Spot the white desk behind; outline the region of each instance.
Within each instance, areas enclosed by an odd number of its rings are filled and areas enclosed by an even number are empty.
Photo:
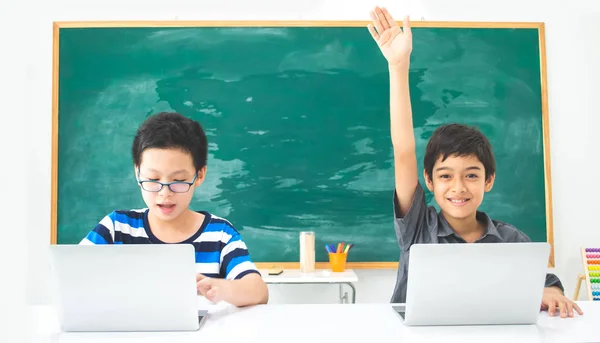
[[[356,290],[353,283],[358,282],[358,277],[354,271],[350,269],[347,269],[343,272],[332,272],[329,270],[324,269],[309,273],[304,273],[299,270],[290,269],[286,269],[279,275],[269,275],[267,270],[262,270],[261,268],[260,272],[266,284],[339,284],[339,289],[340,303],[348,302],[348,295],[343,290],[343,285],[347,285],[351,288],[352,293],[350,302],[354,304],[356,301]]]
[[[565,319],[550,317],[545,312],[541,312],[537,325],[464,326],[450,327],[408,327],[403,325],[401,317],[393,310],[390,304],[322,305],[265,305],[243,308],[219,305],[213,307],[200,330],[195,332],[101,333],[60,333],[55,311],[52,307],[33,307],[31,314],[31,326],[34,343],[83,343],[100,342],[123,343],[137,342],[152,343],[245,342],[275,343],[286,342],[334,342],[341,341],[345,343],[377,341],[382,342],[485,342],[536,343],[600,342],[600,331],[597,326],[600,321],[600,302],[578,302],[585,315]]]

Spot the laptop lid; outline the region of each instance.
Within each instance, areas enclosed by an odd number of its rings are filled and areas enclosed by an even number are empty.
[[[539,314],[550,250],[549,243],[479,243],[475,244],[417,244],[412,246],[409,262],[406,306],[403,321],[408,325],[474,325],[507,324],[532,324],[536,322]]]
[[[178,331],[197,330],[199,326],[199,314],[197,302],[195,259],[195,252],[192,245],[184,244],[162,244],[158,245],[50,245],[52,275],[54,282],[57,308],[62,331]]]

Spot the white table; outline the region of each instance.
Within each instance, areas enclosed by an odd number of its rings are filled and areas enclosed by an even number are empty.
[[[55,311],[51,306],[31,307],[30,328],[33,336],[32,343],[86,343],[99,342],[122,343],[139,342],[150,343],[247,342],[273,343],[288,342],[342,342],[346,343],[361,342],[451,342],[489,342],[516,343],[521,342],[536,343],[600,342],[600,302],[577,302],[585,313],[581,316],[564,319],[557,317],[550,317],[543,311],[536,325],[463,326],[451,327],[405,327],[401,318],[392,308],[391,304],[366,304],[344,305],[335,304],[315,305],[292,304],[286,305],[263,305],[245,308],[237,308],[226,305],[217,305],[211,308],[208,316],[199,331],[191,332],[77,333],[60,333]],[[442,303],[439,308],[444,311]]]
[[[347,269],[343,272],[332,272],[331,270],[323,269],[308,273],[304,273],[296,269],[284,269],[283,273],[279,275],[269,275],[267,270],[262,270],[261,268],[260,272],[263,277],[263,280],[268,284],[339,284],[339,291],[340,303],[348,303],[348,294],[343,291],[343,284],[348,285],[352,291],[351,303],[356,303],[356,290],[353,283],[358,281],[358,277],[352,269]]]

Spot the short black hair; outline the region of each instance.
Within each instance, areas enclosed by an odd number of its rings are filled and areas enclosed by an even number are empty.
[[[151,116],[142,123],[138,129],[132,144],[132,153],[133,161],[136,166],[140,166],[142,153],[147,149],[154,148],[172,148],[179,149],[190,154],[193,160],[194,166],[197,171],[206,166],[207,162],[208,148],[207,137],[200,123],[184,116],[178,113],[170,112],[161,112]]]
[[[443,161],[449,156],[466,156],[473,155],[478,158],[483,165],[485,170],[485,178],[487,181],[489,177],[495,174],[496,169],[495,160],[490,142],[484,134],[476,128],[460,124],[453,123],[442,126],[435,130],[428,142],[424,158],[424,168],[428,178],[432,179],[433,168],[435,163],[441,156]]]

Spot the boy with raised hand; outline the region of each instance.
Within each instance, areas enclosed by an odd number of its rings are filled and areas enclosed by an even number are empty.
[[[495,176],[495,161],[489,141],[478,129],[459,124],[443,125],[434,132],[427,145],[424,160],[424,180],[440,208],[440,213],[433,207],[426,205],[423,188],[418,179],[415,142],[409,88],[409,68],[412,49],[412,33],[408,16],[403,19],[403,31],[386,9],[377,7],[370,14],[372,21],[367,27],[388,63],[390,83],[390,113],[391,135],[394,153],[395,187],[393,202],[395,217],[395,230],[401,250],[397,279],[391,303],[405,303],[406,293],[410,247],[418,243],[478,243],[531,242],[530,238],[510,224],[490,219],[488,215],[478,210],[485,193],[492,189]],[[564,296],[564,289],[558,277],[547,273],[541,308],[554,317],[557,307],[561,317],[572,317],[575,312],[583,314],[579,307]]]

